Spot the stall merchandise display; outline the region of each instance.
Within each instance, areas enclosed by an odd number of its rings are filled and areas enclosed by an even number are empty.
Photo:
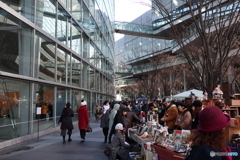
[[[168,155],[167,153],[169,153],[169,156],[169,157],[174,155],[176,156],[185,157],[185,156],[190,148],[191,144],[190,137],[190,131],[188,130],[175,130],[173,134],[169,134],[168,131],[168,127],[164,127],[159,124],[155,119],[154,114],[149,114],[147,119],[152,121],[146,121],[148,122],[135,126],[128,130],[128,134],[131,139],[135,141],[139,144],[141,145],[141,150],[140,155],[145,156],[146,160],[151,160],[154,156],[156,152],[160,158],[162,153],[157,153],[160,152],[164,152],[164,150],[168,150],[169,152],[166,152],[165,157]],[[129,156],[134,157],[135,157],[136,160],[136,156],[132,155]]]
[[[129,154],[132,160],[144,160],[144,158],[141,154],[140,156],[140,152],[129,152]]]
[[[154,141],[155,139],[155,145],[162,147],[170,151],[172,151],[181,155],[186,155],[190,149],[191,144],[190,135],[190,130],[175,130],[173,134],[166,134],[166,130],[165,128],[163,129],[155,130],[156,133],[155,134]]]

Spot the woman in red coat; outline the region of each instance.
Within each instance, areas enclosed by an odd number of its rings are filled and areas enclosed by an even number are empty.
[[[86,105],[87,105],[86,101],[82,100],[81,102],[81,106],[78,109],[78,124],[80,132],[81,140],[81,142],[84,142],[85,140],[86,131],[85,130],[87,127],[89,123],[88,109],[87,109]]]

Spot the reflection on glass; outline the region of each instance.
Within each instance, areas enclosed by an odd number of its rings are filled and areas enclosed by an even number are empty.
[[[47,129],[55,127],[54,126],[54,119],[56,118],[54,113],[55,109],[54,102],[54,87],[52,86],[40,84],[35,83],[34,86],[34,97],[33,116],[33,133],[35,133],[39,131],[43,131]],[[37,109],[41,110],[40,111],[40,114],[38,114]],[[39,119],[39,123],[38,121]]]
[[[35,55],[35,68],[34,77],[37,78],[46,80],[51,81],[55,81],[55,43],[51,40],[49,39],[45,36],[38,32],[36,32]]]
[[[89,74],[88,69],[89,71],[89,65],[84,62],[83,62],[82,77],[82,87],[88,89],[89,89],[90,85],[89,84]]]
[[[17,80],[13,80],[0,78],[0,125],[1,123],[0,141],[8,140],[22,136],[28,135],[29,133],[29,126],[30,128],[29,122],[30,118],[29,116],[30,106],[29,102],[30,98],[30,87],[29,83],[24,82],[20,82]]]
[[[81,21],[82,19],[82,9],[81,2],[78,0],[72,0],[71,13],[76,20]]]
[[[89,72],[90,80],[90,89],[93,90],[94,90],[95,81],[94,80],[95,71],[94,68],[90,67],[88,68],[90,68]]]
[[[82,79],[82,69],[83,67],[81,61],[74,57],[72,57],[72,85],[74,86],[81,87]]]
[[[31,21],[34,22],[34,1],[32,0],[11,1],[9,0],[0,0],[5,3],[14,10]],[[42,10],[43,6],[43,4],[41,4],[38,0],[37,2],[38,10]]]
[[[78,26],[76,22],[72,21],[72,38],[71,49],[77,53],[78,55],[82,55],[82,29]]]
[[[55,3],[56,5],[56,0],[45,0],[44,3],[44,5],[43,12],[37,10],[37,25],[40,27],[45,31],[54,37],[55,37],[56,21],[56,10]]]
[[[68,67],[70,67],[70,63],[68,64],[67,58],[68,56],[67,51],[62,50],[59,48],[57,48],[57,82],[61,83],[66,84],[68,75],[69,74],[68,71],[69,70]]]
[[[58,8],[58,12],[57,29],[57,33],[56,38],[64,44],[70,47],[70,41],[71,37],[70,32],[71,23],[70,19],[71,19],[69,14],[59,5]]]
[[[90,46],[89,55],[90,60],[88,61],[92,64],[95,65],[95,49],[93,44],[91,42]]]
[[[24,23],[14,17],[10,14],[0,9],[0,29],[1,27],[0,34],[0,70],[16,74],[18,74],[26,76],[31,76],[32,50],[32,45],[33,38],[32,29]],[[5,27],[8,26],[10,27]]]
[[[57,88],[56,103],[56,116],[59,118],[61,115],[62,111],[65,106],[65,105],[68,101],[70,101],[67,96],[67,90],[64,88]],[[58,118],[57,121],[59,120]],[[67,99],[67,102],[66,101]]]
[[[72,104],[72,108],[75,114],[77,114],[77,110],[80,105],[81,100],[83,99],[82,92],[82,91],[77,90],[73,90],[72,93],[72,101],[71,99]],[[74,121],[78,120],[78,118],[79,117],[75,116],[73,118]]]

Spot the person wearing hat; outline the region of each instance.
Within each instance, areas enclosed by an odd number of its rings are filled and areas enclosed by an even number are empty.
[[[71,137],[72,131],[74,128],[72,122],[72,118],[74,115],[74,114],[71,108],[70,109],[71,104],[69,102],[65,105],[67,106],[62,110],[62,112],[61,116],[58,122],[58,125],[61,121],[61,128],[60,126],[61,131],[61,135],[63,138],[63,143],[66,143],[65,139],[66,133],[67,129],[68,130],[67,135],[68,133],[68,141],[72,141]]]
[[[113,149],[112,148],[111,154],[109,158],[109,160],[116,160],[118,158],[119,160],[119,156],[122,160],[131,160],[131,156],[130,158],[129,153],[130,145],[126,142],[125,141],[125,137],[123,131],[123,125],[122,123],[118,123],[117,125],[116,123],[115,129],[115,133],[113,137],[112,142],[111,144]]]
[[[176,104],[178,109],[178,115],[175,125],[176,125],[176,129],[180,130],[184,129],[182,130],[189,130],[191,129],[191,125],[192,119],[191,114],[188,108],[185,103],[181,102],[177,102]]]
[[[199,100],[195,100],[192,104],[192,120],[191,129],[197,129],[199,120],[198,115],[199,113],[202,109],[202,102]]]
[[[81,142],[84,142],[85,140],[86,131],[85,130],[88,126],[89,125],[89,121],[88,110],[86,106],[87,105],[86,101],[82,100],[81,102],[81,106],[78,109],[78,124],[80,132],[81,140]]]
[[[167,99],[166,97],[165,102],[162,103],[166,106],[166,107],[165,111],[164,116],[161,120],[165,122],[167,127],[168,127],[168,130],[169,134],[172,134],[174,129],[175,129],[175,124],[178,114],[178,110],[175,104],[172,104],[170,99],[168,97]]]
[[[224,128],[230,125],[230,122],[231,118],[229,115],[223,114],[221,110],[218,107],[214,106],[209,106],[201,111],[199,114],[199,122],[198,129],[195,134],[193,138],[193,143],[192,148],[189,155],[187,156],[186,160],[230,160],[233,158],[229,156],[219,156],[214,153],[217,152],[231,152],[229,147],[226,146],[226,138],[224,130]]]

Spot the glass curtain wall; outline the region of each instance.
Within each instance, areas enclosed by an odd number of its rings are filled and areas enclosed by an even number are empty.
[[[94,116],[93,104],[98,103],[102,105],[103,101],[112,98],[113,93],[110,88],[113,84],[112,63],[113,65],[113,48],[114,40],[112,31],[113,27],[111,22],[113,19],[114,5],[108,0],[101,1],[89,0],[63,0],[59,1],[55,0],[27,0],[15,1],[1,0],[0,4],[6,3],[0,6],[0,70],[1,74],[0,79],[0,142],[32,134],[39,131],[41,132],[54,128],[58,126],[57,122],[66,103],[70,102],[74,113],[77,114],[77,110],[82,99],[86,101],[90,116]],[[77,116],[73,116],[73,122],[77,121]],[[13,9],[12,13],[9,13],[9,8]]]
[[[20,82],[17,80],[8,79],[4,78],[0,78],[0,123],[2,127],[0,129],[1,130],[0,135],[0,142],[2,141],[27,135],[30,133],[30,109],[31,111],[30,102],[30,84],[26,82]]]

